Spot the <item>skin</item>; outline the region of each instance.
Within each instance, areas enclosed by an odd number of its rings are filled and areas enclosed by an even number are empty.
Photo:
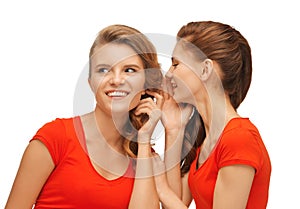
[[[218,64],[211,60],[207,59],[201,62],[194,59],[193,55],[183,49],[179,42],[174,49],[172,60],[172,65],[166,76],[168,81],[166,89],[171,90],[171,94],[177,103],[187,103],[192,105],[197,108],[202,117],[207,135],[203,145],[203,149],[209,151],[198,158],[200,164],[206,159],[214,144],[215,143],[209,143],[218,137],[229,120],[233,118],[240,117],[234,109],[231,104],[228,96],[220,83],[220,74],[221,70]],[[246,207],[251,187],[255,173],[254,167],[243,165],[233,165],[224,167],[219,170],[214,192],[213,209],[241,209]],[[181,182],[181,191],[174,190],[169,179],[168,170],[166,174],[157,175],[155,179],[158,193],[160,198],[165,208],[186,208],[190,205],[192,198],[187,181],[188,172],[182,179],[176,172],[171,173],[173,181],[177,182]],[[180,143],[176,143],[177,137],[168,137],[166,144],[174,144],[181,148]],[[184,128],[186,123],[181,122],[174,131],[180,134]],[[172,117],[170,113],[164,112],[165,118]],[[157,159],[154,165],[158,166],[160,161]],[[167,151],[172,146],[167,146]],[[174,105],[172,111],[175,112]],[[188,104],[185,108],[189,108]],[[165,127],[169,129],[173,127]]]
[[[41,189],[48,177],[54,169],[54,164],[50,155],[45,145],[38,141],[34,140],[35,141],[30,142],[25,151],[22,158],[19,169],[16,176],[9,198],[6,204],[5,209],[13,209],[18,208],[23,209],[31,209],[36,200]]]
[[[96,103],[95,111],[82,116],[81,119],[87,139],[87,147],[90,153],[91,162],[97,171],[105,178],[110,180],[115,179],[123,175],[128,166],[129,161],[125,154],[122,144],[119,128],[124,124],[128,116],[128,111],[137,106],[135,114],[138,115],[145,113],[149,115],[149,119],[138,132],[138,141],[139,145],[136,168],[136,175],[140,177],[135,180],[132,195],[128,208],[159,208],[159,202],[152,173],[151,150],[150,139],[153,131],[157,123],[161,116],[161,109],[163,102],[163,97],[157,93],[151,92],[147,93],[155,97],[157,101],[155,104],[152,99],[139,100],[141,95],[146,92],[143,90],[145,79],[145,74],[143,64],[141,58],[128,46],[123,44],[119,45],[113,44],[105,47],[93,56],[91,63],[91,74],[89,78],[89,83],[91,88],[95,95]],[[20,209],[27,209],[32,208],[42,188],[50,174],[54,169],[54,164],[48,150],[44,144],[37,140],[33,140],[28,146],[25,151],[7,203],[5,209],[17,208]],[[103,157],[95,155],[99,153],[106,153],[105,160],[111,159],[115,166],[113,171],[103,168]],[[122,96],[115,96],[112,92],[120,91],[127,92]],[[103,141],[102,146],[99,146],[98,137]],[[143,173],[144,169],[148,172]]]
[[[142,60],[138,56],[133,49],[123,44],[107,44],[99,49],[99,46],[94,50],[96,51],[91,60],[91,76],[89,79],[89,83],[95,95],[97,103],[96,111],[101,111],[107,115],[111,115],[111,112],[125,115],[130,110],[137,106],[140,100],[140,97],[144,90],[143,88],[145,81],[145,74]],[[129,94],[125,97],[118,97],[108,96],[107,93],[117,90],[123,91]],[[112,54],[115,56],[108,56]]]

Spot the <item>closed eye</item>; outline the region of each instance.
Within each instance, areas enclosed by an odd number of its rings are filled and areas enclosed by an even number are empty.
[[[175,67],[179,65],[179,63],[176,59],[172,57],[171,59],[172,63],[172,66]]]

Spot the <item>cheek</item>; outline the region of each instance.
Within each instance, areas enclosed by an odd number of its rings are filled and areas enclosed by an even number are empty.
[[[194,97],[195,95],[200,93],[201,91],[201,84],[197,76],[196,76],[192,73],[186,73],[182,74],[177,74],[174,78],[177,85],[177,88],[174,89],[174,96],[176,101],[179,102],[184,102],[191,103],[194,99]]]
[[[181,84],[186,88],[191,89],[189,90],[193,92],[199,90],[199,86],[201,85],[201,81],[198,75],[193,71],[189,69],[186,69],[182,71],[182,73],[177,75],[177,79],[179,79]]]
[[[137,93],[131,101],[129,106],[129,110],[131,110],[138,106],[139,102],[140,102],[141,94],[142,93],[138,93],[138,95]]]
[[[90,87],[93,93],[96,94],[97,92],[101,87],[101,84],[102,86],[104,82],[104,78],[103,77],[99,78],[94,78],[94,77],[89,80]]]
[[[145,89],[144,90],[145,78],[144,74],[139,76],[133,77],[127,80],[131,83],[132,91],[132,95],[133,95],[129,106],[131,110],[137,106],[139,104],[142,93]]]
[[[141,73],[141,74],[134,76],[129,77],[127,78],[127,82],[131,87],[131,91],[134,93],[138,93],[146,89],[144,89],[145,81],[145,75]]]

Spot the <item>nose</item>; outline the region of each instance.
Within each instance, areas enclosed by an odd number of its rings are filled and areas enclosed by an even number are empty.
[[[114,71],[114,74],[113,72],[110,79],[110,83],[111,85],[115,85],[117,86],[121,85],[125,83],[125,75],[122,74],[122,72]]]
[[[171,66],[167,72],[166,71],[165,77],[168,79],[172,79],[173,77],[173,69],[175,69]]]

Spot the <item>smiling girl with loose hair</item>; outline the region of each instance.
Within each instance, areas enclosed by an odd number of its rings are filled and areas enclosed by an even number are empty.
[[[159,208],[159,202],[155,187],[152,170],[150,137],[160,117],[160,109],[162,105],[162,97],[155,88],[160,88],[162,76],[155,49],[146,36],[134,28],[123,25],[112,25],[101,30],[91,48],[89,59],[90,66],[88,82],[95,96],[96,105],[94,111],[86,114],[69,118],[59,118],[47,123],[37,131],[25,151],[18,172],[5,208],[34,208],[38,209],[47,208],[81,208],[97,209],[101,208],[122,209]],[[151,97],[157,98],[155,103]]]

